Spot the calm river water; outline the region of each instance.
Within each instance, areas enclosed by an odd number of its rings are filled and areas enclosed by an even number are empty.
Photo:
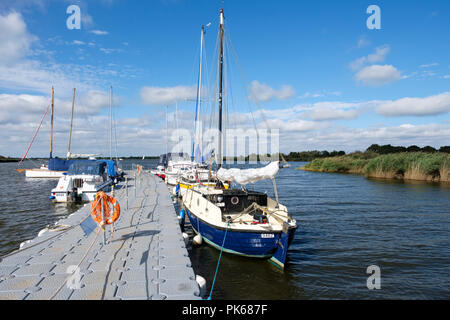
[[[450,185],[406,183],[378,180],[369,180],[361,176],[305,172],[294,169],[303,163],[291,163],[291,168],[281,170],[277,177],[277,183],[280,202],[286,205],[299,226],[289,252],[285,271],[281,272],[269,262],[224,254],[221,261],[212,299],[450,299]],[[75,211],[79,206],[52,205],[48,198],[50,191],[56,184],[55,180],[30,180],[15,171],[16,163],[0,164],[0,256],[18,248],[21,242],[35,237],[40,230]],[[188,248],[195,272],[208,280],[208,294],[220,252],[206,245]],[[377,265],[381,271],[381,290],[371,290],[367,289],[367,267]],[[138,161],[124,161],[124,169],[131,168],[132,163],[142,163],[147,170],[157,163],[152,160]],[[271,182],[261,182],[255,185],[255,189],[273,194]],[[36,167],[31,162],[22,167]]]

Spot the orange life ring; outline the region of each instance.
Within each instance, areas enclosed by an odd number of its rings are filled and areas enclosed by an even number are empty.
[[[107,195],[104,191],[99,191],[96,195],[95,199],[91,205],[91,213],[93,220],[100,224],[101,227],[103,225],[102,208],[101,204],[103,201],[103,213],[105,220],[105,224],[111,224],[115,222],[119,218],[120,214],[120,205],[114,197]],[[111,216],[110,204],[113,206],[113,215]]]

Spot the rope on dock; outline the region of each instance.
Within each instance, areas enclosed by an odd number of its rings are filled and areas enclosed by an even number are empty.
[[[52,300],[60,291],[65,285],[67,282],[79,268],[80,266],[83,262],[92,248],[98,237],[98,236],[100,233],[99,229],[97,227],[97,230],[96,235],[88,249],[87,249],[85,253],[80,261],[69,276],[66,278],[62,284],[56,291],[49,299],[50,300]]]

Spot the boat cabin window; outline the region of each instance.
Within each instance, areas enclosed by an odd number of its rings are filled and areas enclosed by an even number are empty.
[[[225,204],[222,208],[221,206],[223,214],[228,214],[239,213],[241,212],[256,202],[259,206],[267,206],[267,194],[258,192],[250,191],[247,192],[239,190],[240,191],[232,190],[224,190],[221,201]],[[218,197],[216,195],[216,200],[218,203],[217,199]]]

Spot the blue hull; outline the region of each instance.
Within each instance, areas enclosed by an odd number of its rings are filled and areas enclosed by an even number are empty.
[[[279,232],[249,232],[235,231],[232,229],[219,228],[209,224],[198,218],[188,210],[186,211],[193,229],[197,233],[201,235],[205,242],[219,250],[221,250],[226,231],[227,232],[223,250],[225,252],[248,257],[270,259],[279,267],[284,268],[288,248],[293,238],[295,232],[295,228],[288,229],[287,233]]]

